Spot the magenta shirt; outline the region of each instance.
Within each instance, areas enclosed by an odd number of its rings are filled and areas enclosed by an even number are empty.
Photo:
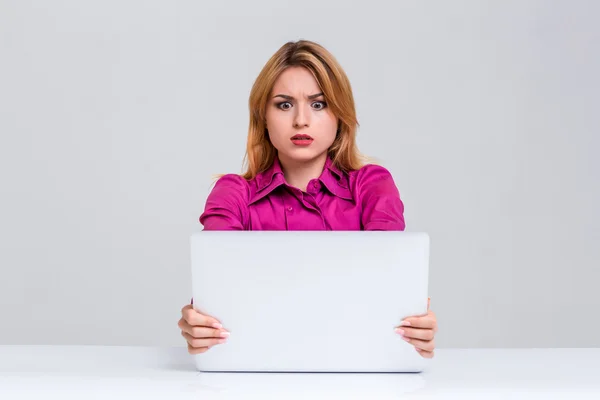
[[[380,166],[369,164],[358,170],[343,174],[328,157],[321,177],[311,180],[305,192],[290,186],[286,182],[277,157],[272,166],[251,180],[246,180],[237,174],[227,174],[220,178],[207,198],[205,209],[199,219],[205,230],[401,230],[405,230],[404,206],[394,181],[388,170]]]

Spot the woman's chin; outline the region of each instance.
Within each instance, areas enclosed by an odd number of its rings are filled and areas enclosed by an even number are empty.
[[[312,149],[304,148],[299,149],[293,149],[293,151],[279,152],[280,158],[283,158],[292,162],[305,162],[316,161],[322,157],[326,157],[326,151],[316,151]]]

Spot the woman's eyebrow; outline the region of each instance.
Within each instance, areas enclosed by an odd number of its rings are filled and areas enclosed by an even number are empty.
[[[281,94],[277,94],[279,95],[275,95],[274,98],[279,97],[281,97],[288,100],[294,100],[294,97],[287,95]],[[316,98],[323,95],[323,93],[321,92],[316,94],[310,95],[307,98],[310,100]]]

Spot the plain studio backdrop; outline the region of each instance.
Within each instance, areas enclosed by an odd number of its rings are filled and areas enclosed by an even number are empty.
[[[431,234],[430,296],[440,325],[437,347],[600,347],[599,294],[600,227],[599,137],[600,3],[595,1],[367,1],[358,5],[345,1],[256,1],[252,2],[142,1],[2,1],[0,7],[0,344],[84,344],[184,346],[177,325],[181,308],[191,297],[189,235],[202,228],[198,221],[216,173],[241,172],[248,125],[248,97],[253,81],[270,56],[288,40],[309,39],[329,48],[347,72],[354,90],[360,126],[358,137],[360,149],[386,166],[394,176],[406,208],[407,229]],[[302,329],[319,329],[302,320]],[[412,284],[398,281],[398,291]]]

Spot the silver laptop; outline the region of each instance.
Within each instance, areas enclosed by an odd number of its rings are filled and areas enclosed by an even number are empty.
[[[427,310],[429,253],[429,237],[426,233],[398,231],[201,231],[191,236],[192,285],[195,309],[218,318],[231,334],[227,343],[214,346],[205,353],[194,356],[199,371],[321,372],[422,372],[428,362],[394,331],[404,317],[425,314]]]

